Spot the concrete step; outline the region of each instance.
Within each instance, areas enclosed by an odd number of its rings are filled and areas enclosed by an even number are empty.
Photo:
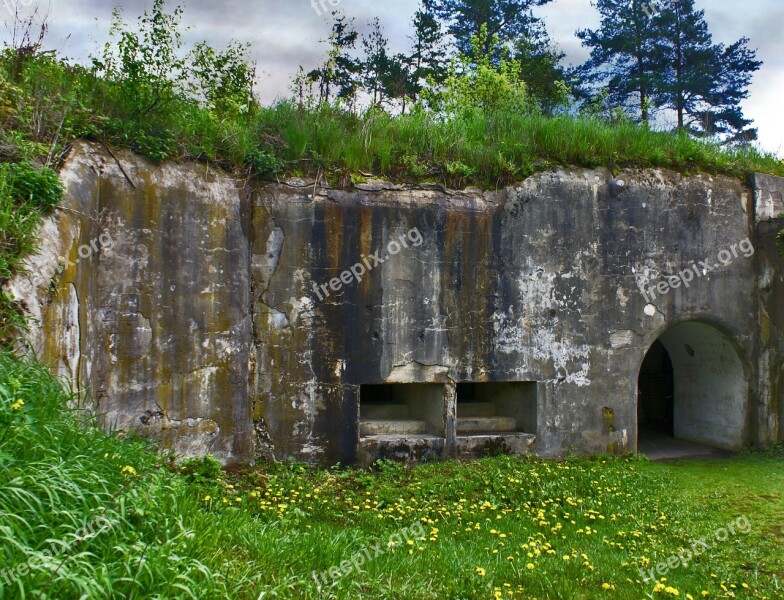
[[[492,402],[457,402],[457,414],[458,418],[478,417],[485,417],[496,416],[497,406]]]
[[[407,404],[403,403],[367,403],[365,404],[360,404],[360,420],[396,419],[407,419],[409,416],[409,408]]]
[[[446,458],[445,449],[446,440],[442,437],[427,434],[401,436],[383,435],[375,435],[360,438],[358,446],[357,459],[358,463],[363,466],[369,466],[377,460],[383,459],[407,462],[419,462],[437,460]]]
[[[525,433],[497,433],[493,434],[478,434],[456,437],[457,455],[462,458],[473,458],[503,454],[522,456],[530,453],[536,441],[536,435]]]
[[[403,436],[410,435],[425,434],[427,430],[426,422],[412,419],[376,419],[372,420],[364,420],[360,421],[360,437],[380,435],[392,435]]]
[[[457,418],[456,428],[458,434],[483,433],[508,432],[513,432],[517,427],[516,419],[512,417],[505,417],[494,416],[490,417],[475,417]]]

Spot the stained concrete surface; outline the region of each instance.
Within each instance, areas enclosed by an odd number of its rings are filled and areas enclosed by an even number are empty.
[[[374,184],[343,190],[304,180],[273,183],[239,181],[208,166],[193,163],[157,165],[123,150],[111,156],[98,146],[80,142],[61,170],[66,192],[62,208],[41,229],[41,251],[27,262],[28,273],[8,286],[37,319],[30,342],[47,364],[71,381],[109,425],[155,437],[164,447],[189,456],[211,452],[225,461],[290,458],[320,465],[363,463],[384,457],[423,460],[505,451],[555,457],[573,453],[625,453],[637,447],[637,392],[640,367],[651,345],[660,338],[675,362],[675,433],[735,449],[782,440],[784,411],[784,268],[774,237],[784,225],[784,179],[757,175],[745,183],[736,178],[655,170],[612,173],[604,169],[555,168],[503,189],[448,191],[426,186]],[[418,403],[409,414],[439,434],[428,437],[400,435],[363,444],[360,437],[360,386],[395,383],[440,385],[440,399]],[[530,384],[530,401],[524,411],[499,410],[499,416],[515,416],[526,437],[464,440],[456,431],[458,383]],[[757,252],[654,296],[652,287],[748,238]],[[102,233],[111,233],[114,247],[64,270],[60,264]],[[383,260],[361,277],[342,282],[337,278],[375,253]],[[327,298],[313,293],[319,284],[334,283]],[[136,183],[132,187],[116,160]]]

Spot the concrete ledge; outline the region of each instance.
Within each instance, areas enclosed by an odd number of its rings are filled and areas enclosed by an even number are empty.
[[[360,437],[381,435],[396,436],[404,436],[425,434],[427,430],[427,423],[421,420],[407,419],[384,418],[380,419],[364,420],[360,421]]]
[[[395,436],[391,435],[374,435],[360,438],[357,455],[357,462],[363,466],[368,466],[378,460],[391,460],[409,463],[437,460],[445,458],[446,439],[444,438],[428,434],[416,435]]]
[[[513,417],[493,416],[478,416],[472,417],[457,418],[456,423],[457,434],[476,434],[485,433],[489,434],[494,433],[514,432],[517,427],[517,419]]]
[[[509,455],[523,456],[529,453],[536,441],[536,435],[527,433],[505,433],[503,434],[483,434],[457,437],[457,453],[460,458],[477,458],[504,454]]]

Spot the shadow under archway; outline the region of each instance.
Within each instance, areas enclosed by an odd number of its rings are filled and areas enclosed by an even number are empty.
[[[641,367],[638,380],[638,435],[654,434],[726,450],[739,450],[744,446],[746,417],[748,408],[748,380],[737,351],[728,336],[713,325],[697,321],[690,321],[675,325],[663,333],[648,351]]]
[[[674,437],[674,376],[672,362],[666,348],[658,339],[650,348],[641,367],[638,380],[638,429],[640,433],[655,433]]]

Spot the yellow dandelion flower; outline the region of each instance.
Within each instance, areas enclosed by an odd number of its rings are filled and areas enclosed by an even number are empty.
[[[486,570],[485,569],[480,567],[476,567],[475,571],[477,575],[481,576],[485,576],[486,572]]]

